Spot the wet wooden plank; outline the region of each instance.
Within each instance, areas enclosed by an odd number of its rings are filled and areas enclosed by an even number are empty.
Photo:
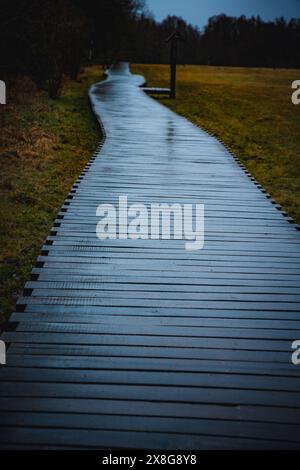
[[[271,428],[273,441],[289,442],[286,435],[294,433],[294,443],[300,443],[300,439],[299,435],[300,425],[286,425],[263,423],[248,423],[247,428],[245,432],[243,423],[231,421],[227,423],[218,420],[192,419],[182,418],[144,417],[130,416],[100,415],[87,414],[83,415],[75,414],[36,413],[32,414],[19,412],[17,416],[16,413],[2,412],[2,426],[41,427],[46,419],[50,428],[64,429],[68,428],[74,430],[78,429],[110,431],[112,430],[130,432],[139,432],[141,428],[146,432],[151,433],[169,433],[170,437],[178,434],[200,436],[213,436],[220,437],[225,431],[231,437],[235,437],[268,440]]]
[[[63,356],[47,354],[10,354],[10,366],[14,367],[47,368],[53,368],[91,370],[107,370],[156,371],[194,373],[204,372],[214,374],[226,373],[227,374],[238,374],[272,376],[281,377],[282,382],[287,377],[299,377],[299,372],[293,365],[275,361],[266,363],[246,361],[231,360],[205,359],[206,360],[170,358],[133,357],[95,356]],[[293,408],[293,402],[289,403]]]
[[[103,357],[144,358],[145,368],[149,362],[149,366],[153,367],[153,363],[149,359],[183,359],[208,361],[219,361],[225,366],[230,366],[232,371],[236,367],[237,374],[242,372],[243,362],[247,362],[247,368],[243,367],[245,372],[261,375],[262,367],[255,369],[256,363],[272,363],[269,374],[277,375],[289,375],[293,377],[300,376],[290,367],[286,369],[286,363],[289,359],[289,352],[259,351],[249,351],[241,350],[238,357],[235,351],[220,348],[216,350],[201,348],[196,349],[172,347],[167,348],[162,346],[153,347],[128,345],[96,345],[92,343],[87,345],[78,345],[69,338],[69,343],[64,344],[58,343],[50,343],[45,340],[36,341],[41,336],[34,334],[31,343],[26,342],[25,338],[23,343],[20,338],[10,348],[10,355],[22,356],[41,356],[45,355],[59,357],[63,356],[74,357],[83,357],[96,358]],[[173,368],[171,361],[157,361],[156,368],[159,370],[165,368]],[[201,362],[195,363],[194,371],[201,372]],[[120,367],[124,367],[124,361],[115,361]],[[104,367],[107,362],[104,358],[102,361],[97,361]],[[128,361],[128,369],[131,364],[135,364],[135,361]],[[63,337],[59,339],[63,342]],[[275,362],[276,367],[272,367]],[[181,381],[185,378],[181,376]],[[281,385],[285,387],[286,383]]]
[[[135,371],[107,370],[45,369],[42,375],[40,368],[28,368],[19,369],[17,375],[13,367],[7,367],[1,375],[1,381],[20,381],[27,382],[38,381],[48,383],[82,383],[85,381],[91,384],[127,384],[146,385],[181,386],[184,382],[186,386],[203,387],[228,388],[262,390],[291,391],[294,385],[299,385],[300,377],[286,377],[284,383],[279,377],[244,374],[237,374],[229,378],[227,373],[222,373],[214,375],[204,372],[194,373],[155,371]],[[79,347],[70,348],[62,346],[62,354],[69,355],[80,355]],[[56,346],[49,345],[49,354],[56,349]],[[93,355],[93,348],[89,347],[86,355],[90,354]],[[38,352],[45,354],[40,346],[38,346]],[[117,355],[121,348],[116,348],[114,354]],[[123,353],[124,357],[135,353],[131,353]],[[160,353],[153,351],[154,356]],[[57,348],[57,355],[61,349]],[[27,349],[23,349],[25,355]],[[21,350],[18,354],[24,354]],[[104,350],[103,354],[108,355]],[[194,359],[190,355],[189,359]]]
[[[300,443],[290,442],[281,442],[274,440],[263,440],[230,438],[222,436],[196,436],[185,434],[174,435],[161,433],[119,431],[78,430],[74,430],[55,428],[46,429],[42,428],[37,428],[3,427],[1,430],[4,437],[2,441],[9,444],[14,440],[16,448],[34,448],[38,447],[47,449],[51,447],[55,449],[93,449],[97,450],[105,448],[110,450],[115,449],[138,449],[173,450],[175,449],[208,450],[240,449],[277,450],[279,446],[282,449],[297,450]]]
[[[151,95],[153,94],[164,95],[168,95],[170,94],[170,90],[169,88],[165,88],[143,87],[142,90],[146,93]]]
[[[171,403],[164,403],[144,401],[134,402],[129,401],[103,400],[91,399],[87,402],[79,399],[69,398],[33,398],[23,397],[17,401],[13,398],[9,397],[0,397],[0,410],[5,411],[26,411],[34,412],[75,413],[80,409],[82,413],[99,415],[104,414],[114,414],[120,416],[153,416],[208,419],[247,421],[264,422],[264,423],[299,424],[300,414],[300,410],[284,408],[245,406],[241,405],[237,407],[233,407],[209,404],[181,404],[180,408],[176,407]]]
[[[98,316],[107,315],[112,317],[117,316],[161,317],[162,318],[169,317],[176,318],[180,317],[189,318],[226,318],[233,319],[237,318],[262,320],[267,319],[276,320],[295,321],[299,321],[298,312],[287,312],[284,310],[271,310],[259,311],[243,309],[244,310],[216,309],[212,309],[199,308],[186,310],[178,308],[174,308],[129,307],[120,307],[114,308],[103,306],[89,306],[88,312],[84,307],[78,306],[56,305],[45,305],[41,306],[35,305],[26,306],[25,311],[21,312],[15,312],[11,317],[12,321],[20,322],[37,321],[44,322],[54,321],[58,324],[61,320],[68,323],[72,317],[74,323],[96,323]]]
[[[1,382],[0,396],[5,397],[54,397],[59,396],[63,398],[102,399],[129,400],[137,401],[141,400],[146,401],[170,402],[177,403],[179,407],[181,403],[205,403],[229,405],[232,406],[247,405],[290,407],[300,408],[300,398],[299,393],[290,392],[255,390],[233,389],[202,387],[186,387],[149,386],[132,384],[128,385],[94,384],[82,383],[82,384],[23,382],[25,383],[13,382]]]
[[[174,308],[178,307],[185,308],[197,308],[199,304],[197,301],[175,300],[161,300],[124,298],[111,298],[104,295],[100,298],[94,297],[82,296],[78,298],[66,295],[61,297],[59,296],[43,297],[27,296],[19,298],[17,307],[22,308],[27,305],[55,305],[84,306],[88,312],[90,306],[106,306],[114,308],[119,307],[153,307],[154,305],[158,307]],[[270,302],[246,302],[233,300],[220,300],[218,301],[202,300],[201,304],[203,308],[218,309],[222,308],[240,310],[244,309],[263,310],[281,310],[285,309],[289,311],[299,312],[299,303],[276,302],[276,299]]]
[[[62,344],[97,345],[113,345],[111,346],[123,345],[143,347],[166,347],[164,348],[176,347],[180,348],[187,347],[205,349],[211,350],[216,353],[226,350],[233,351],[233,356],[238,360],[240,353],[242,356],[244,350],[253,351],[267,351],[274,352],[274,362],[276,356],[275,352],[280,351],[291,352],[290,347],[290,342],[287,340],[274,340],[241,338],[221,338],[215,337],[189,337],[188,344],[184,335],[180,336],[173,335],[171,336],[162,334],[158,335],[151,334],[150,331],[147,335],[126,333],[120,330],[118,333],[95,334],[57,331],[56,330],[43,332],[43,329],[39,324],[29,332],[23,331],[21,324],[18,332],[7,332],[3,334],[3,338],[9,342],[20,343],[30,342],[30,338],[32,338],[32,344],[37,343]],[[290,361],[286,361],[285,365],[291,369]],[[292,369],[295,374],[299,371],[294,366]]]

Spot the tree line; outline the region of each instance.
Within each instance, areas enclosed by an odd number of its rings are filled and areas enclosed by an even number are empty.
[[[2,0],[0,15],[1,79],[14,74],[30,76],[39,88],[47,90],[50,96],[54,98],[59,95],[65,76],[76,78],[82,65],[88,63],[101,63],[105,66],[116,60],[127,60],[144,63],[168,63],[169,53],[166,39],[175,29],[180,30],[183,40],[180,44],[178,62],[184,64],[199,64],[233,66],[300,67],[300,19],[285,21],[282,17],[272,22],[265,22],[259,17],[246,18],[244,15],[238,18],[221,15],[210,18],[203,32],[198,28],[175,16],[168,16],[163,22],[157,22],[148,11],[144,0],[30,0]]]
[[[187,23],[181,18],[170,16],[158,24],[153,18],[142,14],[139,18],[136,26],[139,39],[138,44],[132,49],[133,59],[141,62],[166,63],[168,59],[168,51],[163,42],[176,27],[181,32],[184,39],[179,48],[179,64],[202,64],[206,65],[268,67],[300,68],[300,19],[292,19],[288,22],[283,18],[279,18],[271,22],[265,22],[259,17],[246,18],[245,16],[231,17],[223,14],[211,17],[202,32],[198,28]]]

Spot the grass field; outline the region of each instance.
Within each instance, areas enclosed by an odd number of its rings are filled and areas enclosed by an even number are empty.
[[[102,78],[101,67],[90,67],[85,69],[77,81],[66,82],[62,98],[52,102],[45,94],[35,92],[23,86],[21,90],[17,89],[19,96],[14,104],[9,104],[1,109],[1,119],[2,123],[0,149],[0,182],[1,186],[0,203],[1,224],[0,237],[0,282],[1,288],[0,321],[4,320],[13,310],[16,297],[29,277],[32,266],[35,262],[45,238],[49,232],[58,211],[76,178],[90,158],[101,137],[93,116],[90,110],[87,94],[88,87]]]
[[[256,178],[299,224],[300,221],[300,106],[293,105],[291,99],[291,84],[293,80],[300,79],[300,70],[285,70],[195,66],[178,66],[178,94],[176,100],[160,99],[162,103],[222,139],[234,152]],[[134,65],[131,71],[144,75],[149,86],[169,87],[169,68],[165,65]]]

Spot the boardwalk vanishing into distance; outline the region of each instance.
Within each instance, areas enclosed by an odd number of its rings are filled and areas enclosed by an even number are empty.
[[[292,342],[300,338],[300,235],[296,228],[249,176],[220,142],[145,94],[139,86],[143,84],[143,78],[130,74],[127,64],[120,64],[110,70],[107,80],[92,87],[91,98],[95,113],[101,118],[106,134],[105,142],[74,186],[59,215],[24,291],[2,337],[9,346],[6,365],[0,369],[0,448],[13,449],[91,449],[112,448],[172,449],[298,449],[300,444],[300,367],[291,364]],[[201,203],[205,204],[205,245],[202,251],[186,251],[182,240],[101,240],[96,237],[97,208],[100,203],[117,204],[120,195],[128,195],[128,203]]]

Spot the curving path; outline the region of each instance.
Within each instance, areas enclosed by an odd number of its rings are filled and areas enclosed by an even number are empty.
[[[147,96],[139,87],[143,82],[142,77],[131,75],[125,63],[112,68],[106,81],[92,87],[90,95],[96,115],[101,117],[107,138],[75,185],[63,207],[33,271],[33,280],[28,283],[3,337],[10,345],[7,365],[0,370],[0,440],[2,448],[106,448],[183,449],[239,449],[300,448],[300,368],[291,364],[291,342],[300,338],[300,237],[296,229],[237,163],[230,153],[215,139]],[[101,203],[117,203],[118,196],[128,194],[129,203],[205,203],[205,248],[200,251],[186,251],[182,240],[107,240],[102,242],[95,236],[97,206]]]

